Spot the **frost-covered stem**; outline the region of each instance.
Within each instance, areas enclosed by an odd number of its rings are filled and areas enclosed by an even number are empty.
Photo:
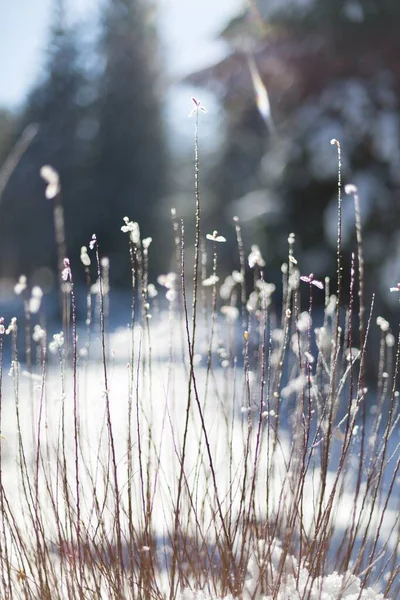
[[[35,445],[35,413],[34,409],[35,405],[34,398],[34,388],[32,374],[32,354],[31,331],[31,314],[29,308],[29,299],[25,296],[24,301],[25,332],[25,355],[27,367],[27,370],[30,376],[29,379],[29,395],[31,407],[32,436],[33,445]]]
[[[333,138],[330,143],[337,146],[338,164],[337,193],[337,234],[337,276],[338,280],[337,285],[337,311],[339,311],[341,296],[341,290],[342,272],[341,259],[342,237],[342,192],[341,171],[342,167],[341,152],[341,146],[339,141]],[[336,334],[336,343],[338,340],[338,323],[337,321]]]
[[[355,415],[352,410],[353,404],[353,396],[354,380],[352,347],[353,349],[352,328],[352,316],[354,301],[354,285],[355,281],[354,258],[354,254],[352,254],[350,276],[349,305],[348,346],[350,365],[349,399],[347,410],[347,416],[345,420],[346,425],[343,444],[338,467],[336,471],[334,484],[330,495],[322,522],[321,537],[320,544],[324,545],[325,541],[328,537],[329,533],[329,522],[337,487],[339,484],[341,474],[345,466],[346,459],[350,446],[352,438],[355,419]],[[322,566],[322,555],[320,554],[312,558],[313,561],[316,560],[315,567],[318,574]]]
[[[146,546],[150,547],[151,543],[150,534],[151,530],[152,510],[151,512],[152,502],[151,477],[151,449],[153,442],[152,424],[154,420],[153,403],[153,387],[152,364],[152,347],[151,330],[150,326],[151,316],[148,311],[148,274],[149,260],[148,247],[143,247],[142,299],[143,305],[143,312],[147,337],[148,373],[148,386],[150,406],[150,418],[148,426],[147,462],[146,467],[146,503],[145,538]],[[152,562],[151,553],[149,557],[151,564]],[[154,476],[157,477],[157,472]]]
[[[91,281],[90,270],[87,265],[85,268],[85,275],[87,292],[86,295],[86,339],[85,346],[86,350],[85,361],[85,367],[86,373],[88,367],[89,355],[91,339],[91,317],[92,311],[91,288]]]
[[[327,472],[329,459],[331,435],[333,426],[334,408],[336,404],[335,393],[335,378],[338,361],[340,346],[340,317],[341,295],[342,268],[341,263],[342,233],[342,194],[341,171],[342,164],[341,159],[341,147],[338,140],[332,138],[331,144],[337,146],[338,164],[337,194],[338,200],[337,205],[338,209],[337,216],[337,280],[336,317],[333,354],[333,363],[331,367],[330,380],[329,407],[328,426],[325,439],[322,467],[323,473]],[[326,484],[326,477],[323,477],[322,481],[316,528],[317,532],[319,528],[319,522],[322,515]]]
[[[341,149],[340,144],[337,139],[332,139],[331,144],[337,146],[338,164],[338,205],[337,228],[337,279],[336,318],[330,375],[329,389],[329,412],[327,420],[327,427],[321,461],[321,488],[319,494],[319,499],[318,506],[316,511],[314,539],[308,553],[311,557],[318,543],[318,539],[322,528],[322,534],[326,514],[328,509],[324,508],[326,504],[325,496],[327,484],[327,477],[332,433],[332,429],[334,425],[334,416],[336,401],[335,379],[340,347],[340,317],[341,295],[341,282],[342,276],[341,257],[342,235],[342,209],[341,168]]]
[[[103,372],[105,390],[104,390],[106,405],[106,419],[111,452],[112,466],[114,485],[115,509],[115,526],[117,541],[118,562],[120,569],[116,568],[117,574],[117,590],[119,598],[122,594],[121,572],[124,568],[122,545],[121,526],[120,517],[120,497],[118,481],[116,455],[111,417],[110,404],[109,385],[107,364],[106,351],[105,328],[104,296],[103,281],[100,260],[98,243],[96,239],[95,247],[97,266],[97,272],[99,283],[100,319],[100,330],[102,354]]]
[[[171,214],[173,226],[176,261],[177,269],[181,270],[181,248],[180,225],[176,213],[176,209],[171,209]],[[174,305],[178,305],[176,311],[178,315],[182,314],[182,283],[181,278],[178,281],[177,297],[174,303],[170,302],[169,311],[171,325],[173,325],[174,317]],[[183,364],[186,376],[188,372],[185,356],[185,332],[183,320],[179,318],[180,331],[182,364]],[[172,360],[172,345],[171,347],[170,357]],[[174,337],[176,340],[176,335],[174,331]],[[172,328],[171,333],[172,335]]]
[[[343,566],[345,572],[348,570],[353,551],[361,525],[361,521],[364,515],[364,510],[367,499],[367,495],[362,496],[361,501],[361,510],[359,504],[359,497],[364,473],[365,463],[365,446],[366,438],[365,415],[365,409],[362,414],[362,430],[361,445],[358,460],[359,465],[354,495],[353,504],[350,533],[346,530],[344,539],[348,542],[348,547],[345,558],[345,562]],[[361,357],[364,352],[371,324],[374,305],[374,295],[371,304],[369,317],[367,323],[364,341],[364,346],[361,352]],[[376,455],[376,449],[372,448],[372,455]],[[370,434],[373,439],[376,435],[374,431]],[[368,477],[367,479],[367,488],[368,486]]]
[[[53,199],[53,216],[55,236],[57,252],[57,264],[60,278],[64,267],[64,259],[67,255],[66,247],[64,211],[61,196],[61,188]],[[67,333],[69,329],[70,307],[69,298],[70,300],[66,284],[61,284],[60,290],[61,294],[60,298],[63,324],[64,331]],[[68,339],[66,336],[67,352],[68,354]]]
[[[110,302],[109,293],[110,289],[109,272],[109,258],[104,257],[100,260],[100,264],[102,276],[103,295],[104,325],[105,340],[106,354],[106,359],[109,359],[110,355],[109,340],[109,336],[107,333],[108,329],[109,315],[109,308]]]
[[[127,485],[128,503],[129,551],[130,568],[133,569],[134,564],[133,560],[134,554],[134,536],[133,513],[132,487],[133,473],[132,466],[133,462],[132,447],[132,425],[133,403],[134,377],[135,343],[135,328],[136,306],[136,280],[135,267],[134,248],[133,243],[129,239],[129,254],[131,274],[131,351],[129,369],[129,387],[128,410],[127,454],[128,464],[127,469],[128,481]]]
[[[194,373],[193,362],[193,348],[191,347],[190,336],[188,312],[187,306],[185,286],[183,286],[184,304],[185,319],[187,335],[187,341],[191,358],[192,380],[194,395],[201,423],[201,429],[204,437],[214,491],[217,508],[216,512],[220,520],[223,536],[223,540],[226,545],[226,550],[228,558],[224,566],[230,571],[232,570],[232,577],[233,583],[230,584],[231,590],[235,590],[238,582],[238,575],[233,556],[233,546],[231,537],[229,534],[222,509],[221,501],[219,496],[216,473],[213,459],[211,451],[210,441],[205,422],[203,409],[201,405],[197,384],[197,380]],[[187,410],[187,420],[189,415]],[[215,524],[216,530],[218,525]],[[181,460],[181,465],[184,463]]]
[[[214,338],[215,328],[217,313],[217,290],[216,286],[217,260],[217,245],[214,240],[213,247],[213,263],[212,276],[213,280],[212,293],[212,310],[210,338],[208,347],[207,366],[206,381],[205,385],[204,402],[204,409],[206,406],[207,397],[208,393],[209,379],[211,370],[212,354],[212,346]]]
[[[36,541],[36,551],[41,560],[43,560],[43,555],[40,534],[41,525],[38,512],[38,504],[35,497],[36,491],[36,480],[32,486],[28,470],[26,456],[23,442],[21,426],[21,417],[19,399],[19,369],[17,343],[17,325],[15,321],[12,331],[12,371],[14,395],[16,416],[18,444],[19,464],[19,468],[23,490],[24,497],[30,517],[31,522],[34,528]],[[38,568],[39,586],[43,590],[43,576],[46,577],[42,568]]]
[[[267,351],[266,339],[267,329],[267,319],[268,315],[266,298],[264,285],[262,286],[262,310],[260,328],[260,332],[262,336],[261,349],[261,363],[260,396],[259,401],[260,401],[257,431],[256,436],[256,443],[253,462],[253,472],[251,481],[249,501],[248,504],[247,516],[244,520],[244,527],[240,560],[239,564],[241,568],[244,564],[246,548],[246,535],[251,526],[252,519],[251,510],[253,507],[253,518],[256,519],[255,500],[258,475],[258,465],[262,442],[263,414],[265,406],[264,400],[265,394],[265,379],[266,373]],[[259,271],[262,284],[264,283],[263,271]],[[269,351],[271,341],[269,339]],[[247,443],[250,445],[250,438]],[[268,514],[264,517],[268,519]],[[268,369],[271,367],[269,362]],[[268,447],[267,452],[270,452]]]
[[[140,409],[139,386],[142,351],[142,327],[140,323],[139,334],[139,342],[137,362],[135,391],[136,395],[135,407],[136,409],[136,433],[138,448],[139,473],[143,518],[146,530],[146,500],[143,461],[142,436],[140,418]],[[139,293],[143,295],[143,284],[142,261],[140,250],[137,244],[130,242],[131,251],[134,261],[132,269],[132,278],[136,272],[139,287]],[[144,301],[139,306],[142,312],[142,318],[144,318]],[[134,364],[132,354],[132,376],[134,372],[133,368]],[[132,351],[133,353],[134,338],[132,338]],[[133,287],[132,291],[135,295],[135,288]],[[134,327],[131,334],[134,335]],[[133,303],[136,301],[133,298]],[[145,370],[145,363],[143,367]]]
[[[363,348],[365,332],[364,321],[365,306],[364,289],[364,259],[363,255],[362,232],[360,205],[358,190],[353,193],[354,198],[355,212],[356,226],[357,246],[358,258],[359,280],[359,322],[360,344],[360,348]],[[361,379],[360,385],[362,385],[362,381]]]
[[[399,334],[397,343],[395,369],[393,380],[392,393],[386,425],[383,435],[378,467],[374,478],[371,505],[368,522],[364,530],[364,534],[359,555],[361,559],[368,542],[368,534],[372,521],[375,506],[378,500],[378,496],[381,491],[381,482],[384,475],[386,455],[389,449],[389,442],[393,421],[396,415],[395,405],[395,396],[398,377],[400,370],[400,334]],[[393,486],[399,467],[399,461],[398,461],[391,480],[386,498],[384,510],[382,512],[378,527],[375,535],[372,549],[369,554],[369,564],[371,564],[376,551],[377,544],[379,539],[383,517],[387,507],[387,503],[393,490]]]
[[[173,552],[171,566],[170,600],[173,600],[175,592],[175,582],[177,553],[180,516],[180,508],[184,474],[184,468],[190,411],[192,395],[192,383],[194,379],[194,351],[196,331],[197,298],[198,294],[198,277],[200,246],[200,202],[199,179],[199,140],[198,136],[199,110],[195,110],[195,117],[194,147],[195,151],[195,247],[193,281],[192,314],[192,334],[188,338],[188,343],[190,370],[189,375],[184,432],[181,453],[180,467],[175,512],[173,544]],[[184,251],[183,230],[182,232],[181,259],[181,273],[182,289],[186,318],[187,320],[187,312],[184,266]]]
[[[12,589],[11,578],[11,568],[6,533],[7,528],[5,506],[5,495],[3,483],[3,466],[2,445],[2,441],[0,438],[0,505],[2,529],[2,533],[4,542],[4,547],[0,544],[0,558],[2,566],[1,571],[1,580],[4,591]],[[2,415],[2,404],[3,366],[3,332],[0,335],[0,434],[3,430]],[[4,565],[6,565],[8,582],[6,584],[6,579],[4,571]],[[0,325],[4,330],[3,319],[0,317]]]
[[[357,245],[358,270],[359,274],[359,289],[358,293],[359,299],[359,322],[360,348],[362,351],[364,344],[365,330],[364,321],[365,307],[364,274],[364,262],[362,236],[362,229],[360,205],[360,200],[357,186],[351,184],[345,185],[345,193],[353,195],[354,204],[356,229]],[[360,359],[359,389],[362,389],[363,385],[364,369],[364,353],[362,352]]]
[[[175,596],[175,583],[177,563],[178,559],[180,514],[181,498],[183,489],[184,473],[184,466],[186,455],[187,438],[188,434],[191,403],[191,380],[193,363],[189,346],[190,370],[189,385],[185,413],[185,420],[183,432],[183,437],[180,460],[180,466],[177,491],[176,500],[176,505],[174,511],[174,526],[172,550],[170,585],[170,600],[173,600]],[[190,334],[188,330],[188,322],[185,277],[185,253],[184,230],[184,225],[182,220],[181,225],[181,256],[180,260],[181,270],[181,286],[183,298],[183,304],[185,315],[186,328],[190,345]]]
[[[307,407],[305,406],[306,398],[306,394],[304,390],[302,395],[303,401],[303,446],[300,480],[298,489],[299,511],[300,522],[303,523],[304,519],[304,489],[306,482],[306,478],[311,458],[311,451],[307,461],[307,456],[311,432],[312,410],[312,400],[311,396],[312,378],[312,368],[309,355],[306,355],[305,365],[307,385]],[[313,306],[313,286],[310,281],[309,288],[309,320],[307,330],[307,352],[310,353],[311,349],[312,308]],[[302,557],[304,540],[304,532],[302,527],[300,527],[299,538],[299,556]],[[297,573],[297,582],[299,577],[300,573]]]
[[[79,448],[80,431],[78,399],[77,380],[77,364],[78,352],[77,341],[76,304],[73,276],[72,272],[69,268],[70,291],[71,297],[72,320],[73,368],[73,409],[74,431],[75,477],[76,507],[76,525],[77,547],[80,580],[78,584],[80,595],[83,596],[83,590],[82,588],[84,576],[83,560],[81,544],[81,515],[80,492]]]
[[[243,241],[240,223],[239,217],[236,216],[232,219],[234,220],[236,233],[239,256],[240,265],[241,281],[241,301],[242,319],[242,323],[243,333],[246,329],[246,294],[245,271],[245,254]]]
[[[232,537],[234,540],[242,523],[241,518],[245,511],[246,490],[249,464],[248,459],[250,451],[251,430],[252,424],[249,410],[247,412],[247,424],[248,424],[244,458],[243,465],[243,476],[241,484],[241,493],[238,511],[238,516]],[[244,359],[243,371],[244,375],[244,396],[247,401],[246,407],[249,409],[250,407],[251,396],[250,391],[250,368],[249,345],[249,331],[244,331],[244,347],[243,351]]]
[[[196,114],[195,125],[195,253],[194,260],[193,283],[192,314],[192,328],[191,351],[190,361],[191,365],[190,378],[193,379],[193,362],[196,328],[196,319],[198,295],[198,277],[200,248],[200,202],[199,179],[199,151],[198,124],[199,114],[197,110]]]
[[[31,332],[31,314],[29,308],[29,303],[27,299],[25,299],[24,302],[25,331],[25,352],[27,367],[27,369],[30,375],[32,374],[32,355]],[[32,379],[30,376],[30,394],[31,402],[33,402],[33,390]]]
[[[214,338],[217,313],[217,290],[216,286],[217,260],[217,244],[214,240],[213,247],[213,259],[212,276],[213,280],[212,291],[212,306],[210,338],[208,344],[207,359],[206,378],[204,392],[203,410],[206,409],[212,363],[212,347]],[[197,454],[198,460],[196,468],[196,479],[200,469],[203,464],[204,454],[201,450],[203,437],[202,433],[199,437]],[[207,255],[203,244],[202,253],[202,267],[201,278],[202,280],[206,279],[206,261]],[[204,306],[205,326],[208,327],[208,307],[206,289],[204,287]]]

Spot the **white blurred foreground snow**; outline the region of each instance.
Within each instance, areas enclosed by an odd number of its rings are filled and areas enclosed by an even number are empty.
[[[122,330],[109,338],[108,390],[122,503],[127,485],[127,428],[130,397],[134,404],[132,458],[134,518],[138,531],[144,526],[143,501],[139,474],[144,465],[149,465],[153,531],[160,542],[157,548],[158,564],[161,564],[160,587],[167,596],[170,545],[180,460],[177,449],[182,447],[188,384],[188,370],[180,351],[177,332],[166,323],[154,327],[150,355],[145,332],[139,332],[136,341],[136,358],[143,352],[143,363],[139,358],[134,389],[130,361],[130,331]],[[34,473],[38,453],[38,430],[41,447],[43,472],[38,481],[41,513],[46,516],[49,543],[56,549],[57,523],[54,504],[49,499],[49,485],[61,513],[65,510],[63,495],[58,492],[61,425],[63,410],[65,414],[65,439],[70,482],[75,478],[74,446],[73,379],[70,367],[61,375],[54,356],[43,387],[38,372],[34,377],[16,368],[4,382],[2,423],[3,483],[7,496],[12,503],[14,517],[22,523],[27,536],[35,537],[32,525],[26,517],[20,471],[15,464],[21,461],[14,404],[17,393],[21,422],[21,432],[28,472]],[[234,515],[240,512],[240,486],[244,476],[246,446],[250,449],[247,467],[253,464],[257,443],[257,409],[255,405],[243,406],[243,376],[232,367],[207,370],[203,361],[196,372],[197,383],[217,475],[219,497],[225,510]],[[349,573],[338,574],[325,567],[326,576],[315,579],[311,587],[308,567],[283,550],[278,538],[267,544],[262,541],[249,540],[247,572],[243,600],[340,600],[382,600],[384,595],[372,589],[362,589],[360,580]],[[95,529],[98,523],[92,500],[95,494],[109,509],[102,516],[111,531],[114,525],[112,485],[107,475],[110,469],[110,454],[106,423],[105,394],[102,362],[93,360],[86,364],[84,357],[78,366],[79,458],[81,496],[81,520]],[[288,468],[296,469],[295,459],[291,454],[292,439],[287,428],[281,425],[278,446],[272,451],[272,440],[267,435],[267,425],[276,419],[275,411],[265,412],[255,489],[255,514],[261,522],[278,510],[279,505],[290,506],[294,503],[293,483]],[[197,408],[193,402],[189,426],[189,443],[185,466],[185,486],[192,491],[195,513],[202,521],[202,529],[212,545],[215,519],[215,492],[212,485]],[[349,467],[340,478],[341,495],[335,500],[334,517],[335,533],[343,533],[360,510],[363,496],[354,505],[354,474]],[[301,507],[304,530],[312,534],[321,484],[319,462],[312,459],[306,477],[306,500]],[[380,524],[381,506],[378,500],[372,518],[372,531],[378,527],[389,548],[396,545],[399,515],[392,502]],[[211,583],[203,580],[203,591],[181,590],[177,596],[182,600],[203,600],[216,598]],[[187,534],[195,533],[192,510],[186,497],[180,512],[188,515]],[[332,470],[326,477],[326,498],[335,487],[335,474]],[[257,401],[256,375],[249,377],[250,397]],[[270,483],[268,505],[264,501],[266,481]],[[126,506],[122,506],[122,525],[126,526]],[[169,362],[171,334],[175,353]],[[339,450],[342,442],[339,438],[333,442]],[[250,483],[253,474],[251,470],[246,474]],[[283,418],[290,420],[290,410]],[[74,497],[73,482],[70,493]]]

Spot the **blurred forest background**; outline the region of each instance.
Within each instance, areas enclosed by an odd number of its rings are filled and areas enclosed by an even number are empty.
[[[233,215],[241,217],[246,244],[259,244],[266,262],[266,279],[279,284],[280,265],[287,255],[287,234],[296,232],[296,257],[303,272],[335,277],[337,178],[337,153],[330,140],[337,137],[343,148],[343,182],[359,186],[367,268],[367,295],[380,290],[384,302],[399,301],[387,292],[400,278],[400,35],[400,3],[396,0],[246,0],[222,4],[232,5],[218,31],[209,30],[223,50],[207,57],[207,65],[187,62],[185,72],[173,75],[165,57],[160,10],[168,11],[167,0],[99,0],[95,16],[70,26],[68,0],[52,0],[50,29],[44,53],[43,67],[21,106],[0,109],[0,164],[4,164],[23,135],[34,135],[0,194],[0,275],[3,295],[9,292],[22,272],[48,292],[55,283],[56,258],[51,201],[44,199],[45,184],[38,175],[42,164],[50,164],[60,173],[66,224],[66,245],[73,266],[78,265],[80,250],[96,232],[102,252],[111,258],[111,280],[115,287],[129,287],[127,244],[120,230],[125,215],[139,222],[143,237],[151,236],[151,278],[173,268],[173,239],[169,217],[171,206],[191,224],[193,220],[193,123],[186,118],[191,109],[190,95],[198,96],[210,111],[201,121],[201,178],[204,234],[217,228],[229,241],[222,249],[222,270],[237,268]],[[353,200],[343,197],[343,238],[347,263],[355,245]],[[270,109],[257,103],[260,81],[268,92]],[[203,13],[202,3],[194,3],[203,21],[213,22],[212,8]],[[186,22],[187,33],[195,24]]]

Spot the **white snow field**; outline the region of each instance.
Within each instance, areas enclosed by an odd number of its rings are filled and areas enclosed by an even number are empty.
[[[373,470],[373,458],[383,453],[373,420],[363,451],[362,478],[357,488],[360,460],[360,425],[352,423],[353,435],[345,456],[346,411],[335,413],[326,472],[322,467],[325,430],[312,422],[310,440],[304,445],[304,388],[295,377],[282,386],[280,412],[267,395],[268,374],[245,368],[230,355],[228,329],[216,326],[211,355],[219,358],[207,368],[207,331],[199,330],[194,384],[190,382],[190,367],[181,323],[165,316],[145,329],[136,328],[132,355],[132,332],[127,328],[107,337],[107,374],[94,344],[90,359],[80,352],[75,378],[70,358],[63,359],[64,345],[50,359],[44,371],[36,365],[33,376],[16,363],[3,377],[1,413],[2,551],[12,567],[2,573],[13,581],[15,598],[23,597],[27,585],[44,577],[32,556],[42,553],[55,598],[79,597],[79,589],[87,590],[82,597],[170,597],[172,591],[181,600],[225,598],[292,600],[378,600],[396,569],[399,549],[398,476],[391,479],[399,459],[399,435],[395,428],[383,462],[382,481]],[[187,410],[188,420],[178,524],[176,529],[176,510],[183,453]],[[147,589],[139,568],[148,560],[152,570],[151,592]],[[233,564],[240,565],[243,589],[228,588],[235,575]],[[318,401],[313,399],[308,418],[323,421],[324,413],[319,414]],[[123,583],[114,574],[118,560],[123,563]],[[355,542],[346,563],[346,548],[352,534]],[[171,583],[174,548],[177,562],[175,580]],[[224,551],[236,559],[225,566]],[[188,410],[188,389],[192,397]]]

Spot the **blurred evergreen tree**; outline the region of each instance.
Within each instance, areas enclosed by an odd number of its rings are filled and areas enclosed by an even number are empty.
[[[63,0],[56,0],[53,7],[53,17],[42,78],[30,92],[16,128],[13,144],[29,124],[35,123],[38,127],[38,132],[20,161],[5,190],[1,204],[0,235],[0,273],[15,278],[20,272],[29,275],[45,266],[54,270],[56,263],[52,203],[44,197],[45,184],[39,174],[41,165],[50,164],[59,172],[62,184],[62,197],[65,211],[68,251],[72,248],[69,239],[74,231],[79,228],[80,178],[84,153],[79,131],[85,109],[79,104],[79,96],[85,84],[84,72],[80,64],[78,31],[67,26]],[[39,277],[38,282],[50,285],[50,271],[46,270],[45,282]]]
[[[126,242],[120,230],[125,215],[140,223],[144,237],[152,234],[158,245],[157,256],[163,256],[165,236],[156,236],[160,228],[160,200],[164,192],[166,155],[163,136],[162,109],[155,8],[152,2],[141,0],[108,0],[102,5],[101,26],[94,55],[95,62],[90,60],[92,48],[85,43],[86,27],[68,25],[64,0],[54,0],[53,17],[42,77],[30,92],[15,129],[4,150],[6,155],[28,125],[34,123],[38,125],[38,133],[21,159],[4,192],[1,204],[0,235],[0,274],[14,278],[22,272],[30,275],[43,267],[49,267],[54,272],[56,262],[52,205],[44,196],[45,185],[39,174],[41,165],[50,164],[60,173],[65,218],[67,250],[72,262],[79,265],[80,246],[88,244],[92,234],[96,233],[100,241],[102,253],[111,258],[111,278],[115,282],[129,287],[129,262]],[[76,269],[76,279],[83,275],[82,269]],[[157,258],[151,262],[156,266]]]
[[[206,85],[218,94],[226,110],[226,136],[224,148],[214,176],[220,199],[227,214],[237,213],[248,222],[247,233],[262,246],[269,267],[285,256],[289,231],[297,232],[296,254],[301,267],[319,274],[335,276],[334,250],[336,242],[336,216],[337,162],[336,149],[329,144],[331,137],[341,140],[343,156],[342,175],[344,183],[351,181],[358,185],[361,198],[361,210],[366,242],[365,256],[374,291],[379,280],[386,291],[391,276],[400,269],[400,72],[398,57],[400,46],[396,24],[400,15],[400,4],[394,0],[285,0],[249,0],[246,9],[229,23],[220,36],[230,44],[231,52],[222,62],[189,77],[189,81],[197,85]],[[257,108],[257,94],[248,61],[249,52],[253,56],[262,81],[269,95],[274,123],[274,135]],[[348,258],[355,247],[354,212],[351,198],[344,198],[343,242]]]
[[[103,68],[100,78],[97,112],[99,127],[94,141],[92,158],[91,225],[99,238],[102,251],[111,258],[111,279],[119,284],[129,285],[127,247],[120,230],[125,216],[139,223],[143,237],[152,236],[155,240],[150,251],[156,248],[157,253],[149,263],[157,269],[157,259],[163,256],[165,236],[160,235],[161,214],[160,201],[165,192],[166,158],[162,119],[162,93],[160,85],[159,52],[157,36],[155,4],[148,0],[107,0],[104,5],[101,22],[102,27],[99,43],[99,55]]]

